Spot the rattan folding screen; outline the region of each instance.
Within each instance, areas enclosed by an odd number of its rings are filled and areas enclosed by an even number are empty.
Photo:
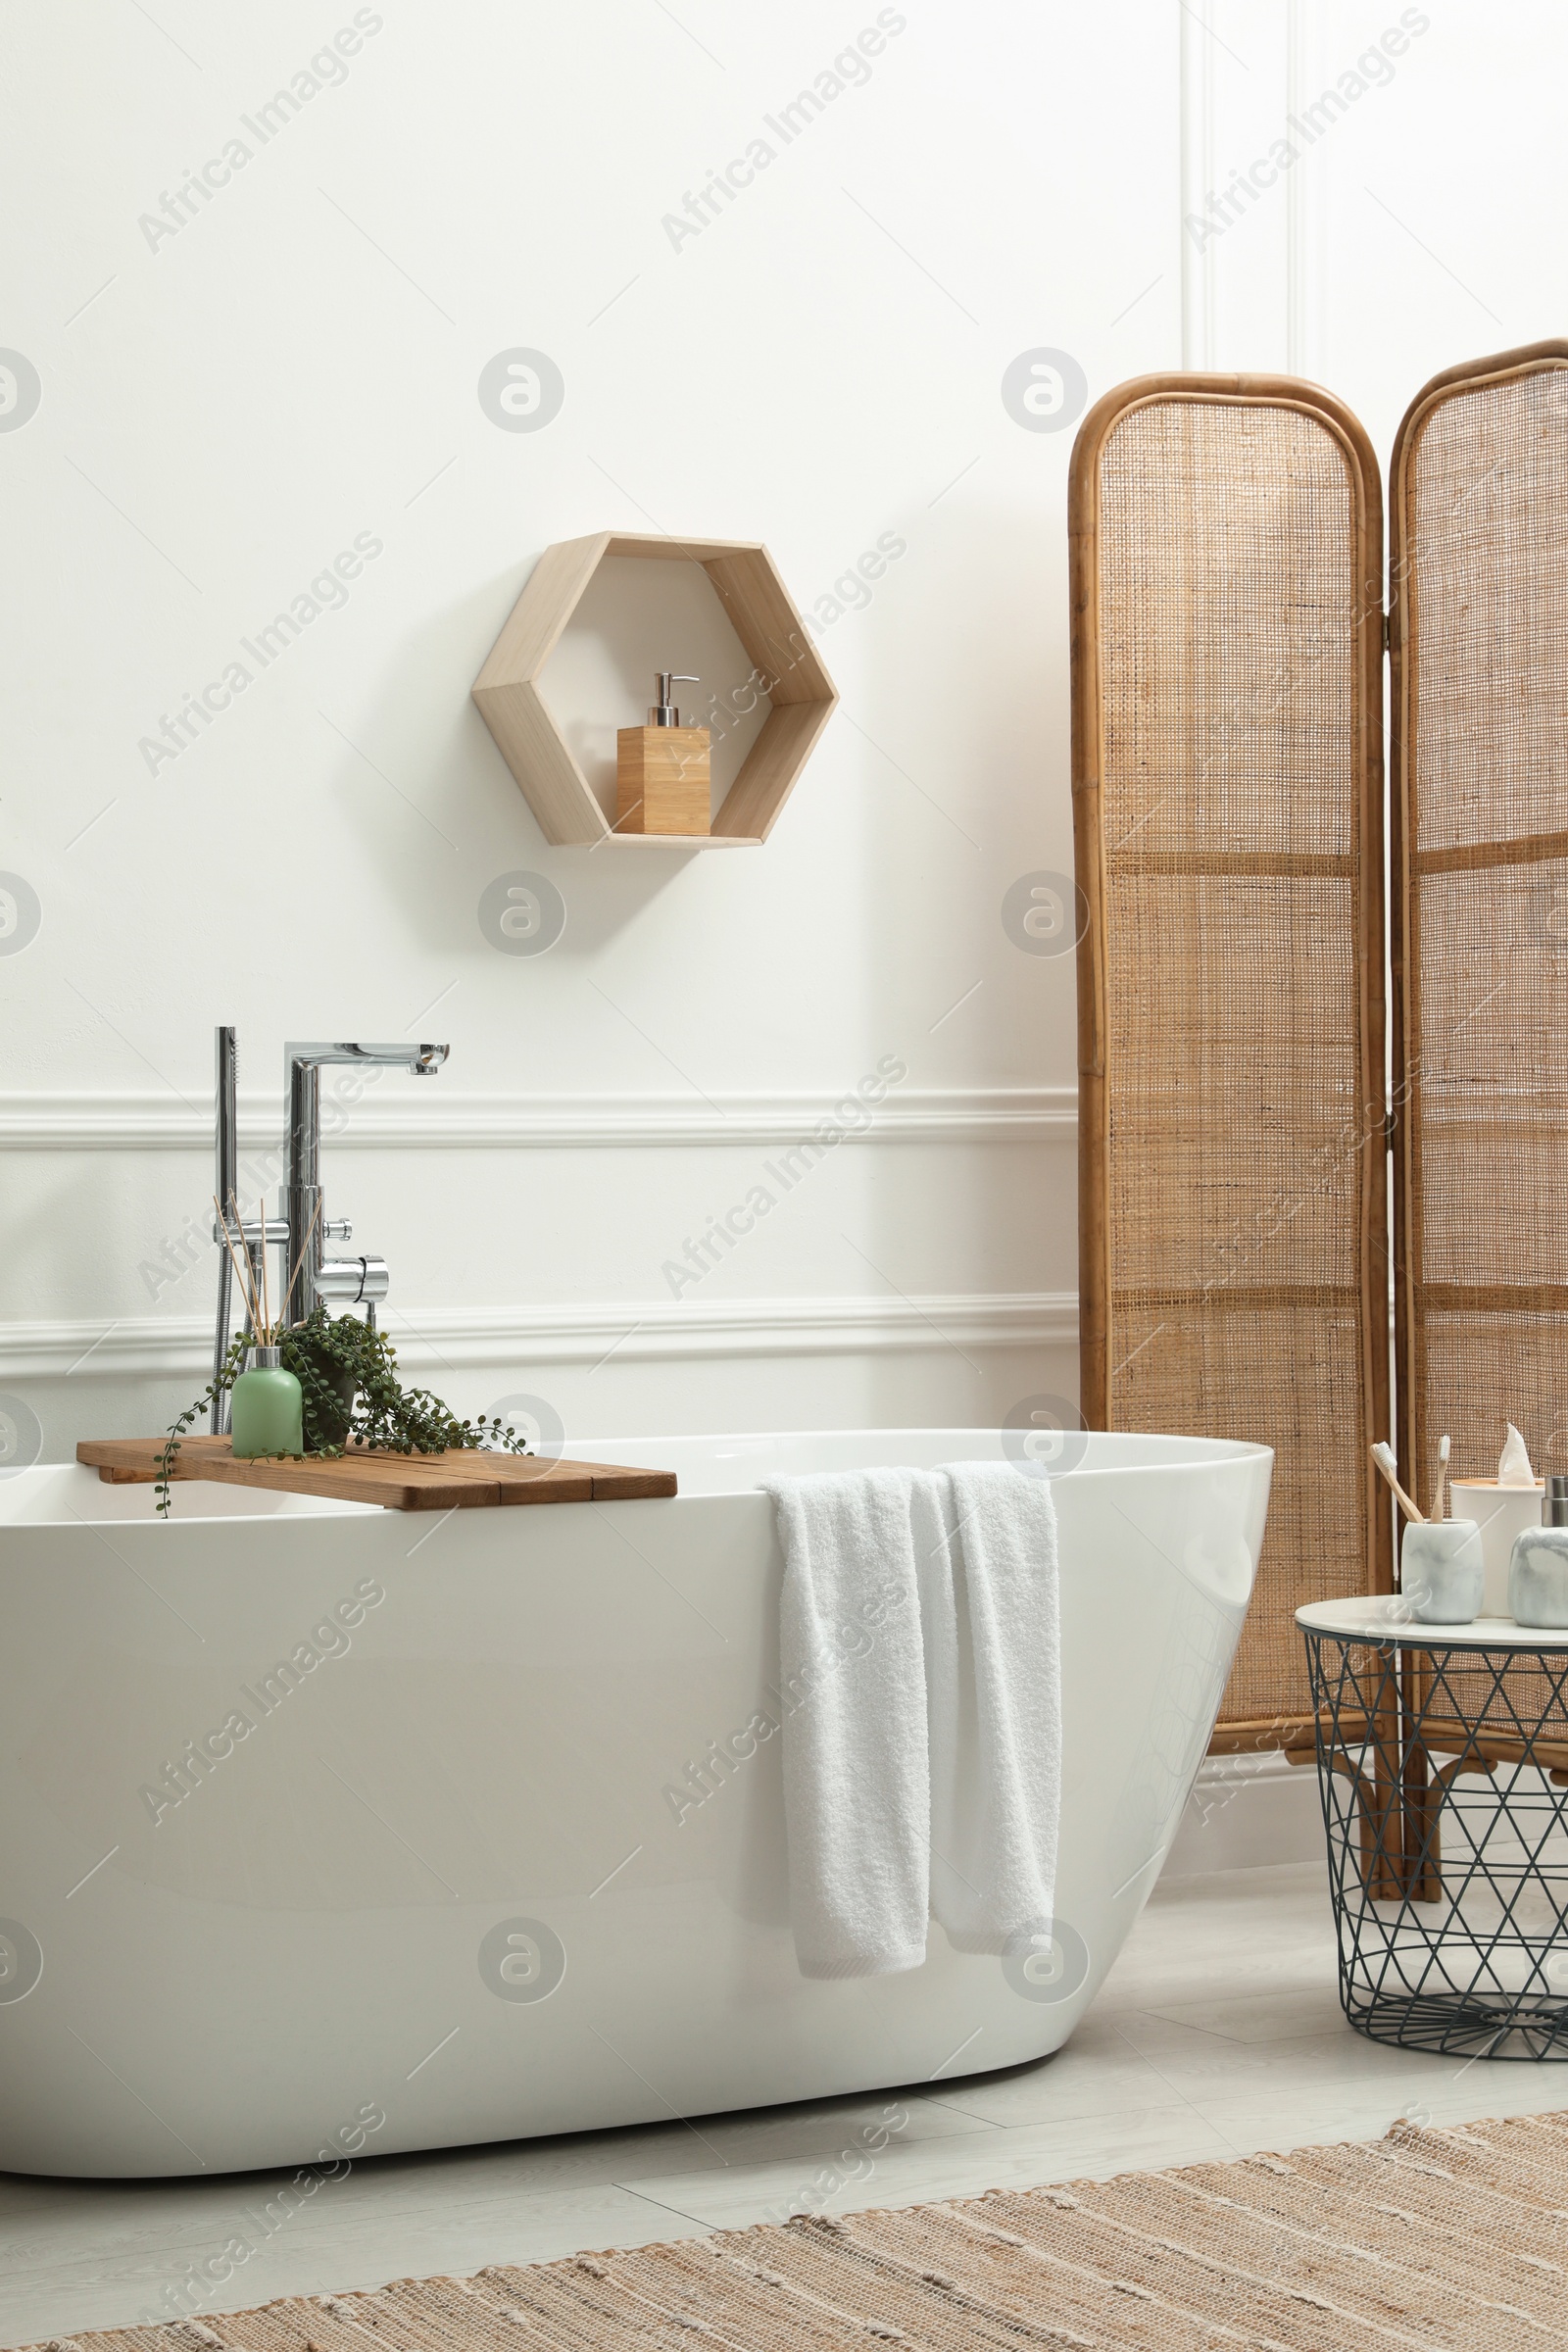
[[[1537,1469],[1568,1470],[1568,343],[1549,342],[1450,369],[1428,384],[1405,413],[1390,466],[1391,566],[1395,1228],[1400,1458],[1428,1480],[1439,1435],[1451,1432],[1457,1474],[1493,1475],[1503,1415],[1523,1429]]]
[[[1216,1737],[1221,1745],[1300,1744],[1312,1717],[1294,1609],[1303,1601],[1391,1582],[1390,1521],[1366,1450],[1389,1427],[1382,801],[1382,511],[1377,461],[1357,420],[1328,394],[1289,378],[1185,375],[1139,378],[1102,399],[1080,428],[1071,474],[1074,811],[1078,881],[1088,906],[1079,949],[1081,1361],[1083,1409],[1090,1426],[1219,1434],[1273,1444],[1277,1462],[1264,1562]]]

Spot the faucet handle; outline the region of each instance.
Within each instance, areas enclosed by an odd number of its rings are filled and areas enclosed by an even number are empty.
[[[379,1257],[368,1255],[354,1258],[324,1260],[312,1278],[318,1298],[348,1304],[371,1304],[385,1300],[389,1287],[389,1271],[385,1261]]]
[[[353,1234],[352,1221],[348,1217],[328,1221],[321,1225],[322,1238],[332,1241],[351,1241]]]

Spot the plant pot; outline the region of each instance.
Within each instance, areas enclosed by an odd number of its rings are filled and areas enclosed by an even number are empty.
[[[296,1339],[290,1344],[336,1400],[338,1409],[333,1413],[317,1397],[316,1409],[323,1425],[318,1433],[320,1443],[330,1446],[346,1444],[351,1429],[357,1390],[352,1372],[309,1343]],[[320,1445],[313,1443],[308,1418],[305,1433],[307,1451],[320,1451]]]

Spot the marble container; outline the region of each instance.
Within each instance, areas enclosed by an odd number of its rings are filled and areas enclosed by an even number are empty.
[[[1510,1570],[1508,1599],[1509,1612],[1520,1626],[1552,1629],[1568,1628],[1568,1525],[1547,1525],[1524,1530],[1514,1541]]]
[[[1486,1583],[1479,1526],[1472,1519],[1405,1523],[1401,1546],[1401,1592],[1417,1623],[1432,1625],[1464,1625],[1473,1621],[1481,1609]]]

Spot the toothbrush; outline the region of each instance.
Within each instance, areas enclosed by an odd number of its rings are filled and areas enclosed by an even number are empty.
[[[1442,1520],[1445,1515],[1445,1489],[1446,1470],[1450,1452],[1450,1437],[1446,1433],[1440,1441],[1438,1456],[1439,1466],[1431,1516],[1435,1520]]]
[[[1373,1445],[1370,1449],[1375,1464],[1392,1490],[1407,1520],[1418,1523],[1425,1523],[1425,1515],[1406,1493],[1398,1481],[1396,1462],[1392,1449],[1386,1443],[1380,1442]]]

